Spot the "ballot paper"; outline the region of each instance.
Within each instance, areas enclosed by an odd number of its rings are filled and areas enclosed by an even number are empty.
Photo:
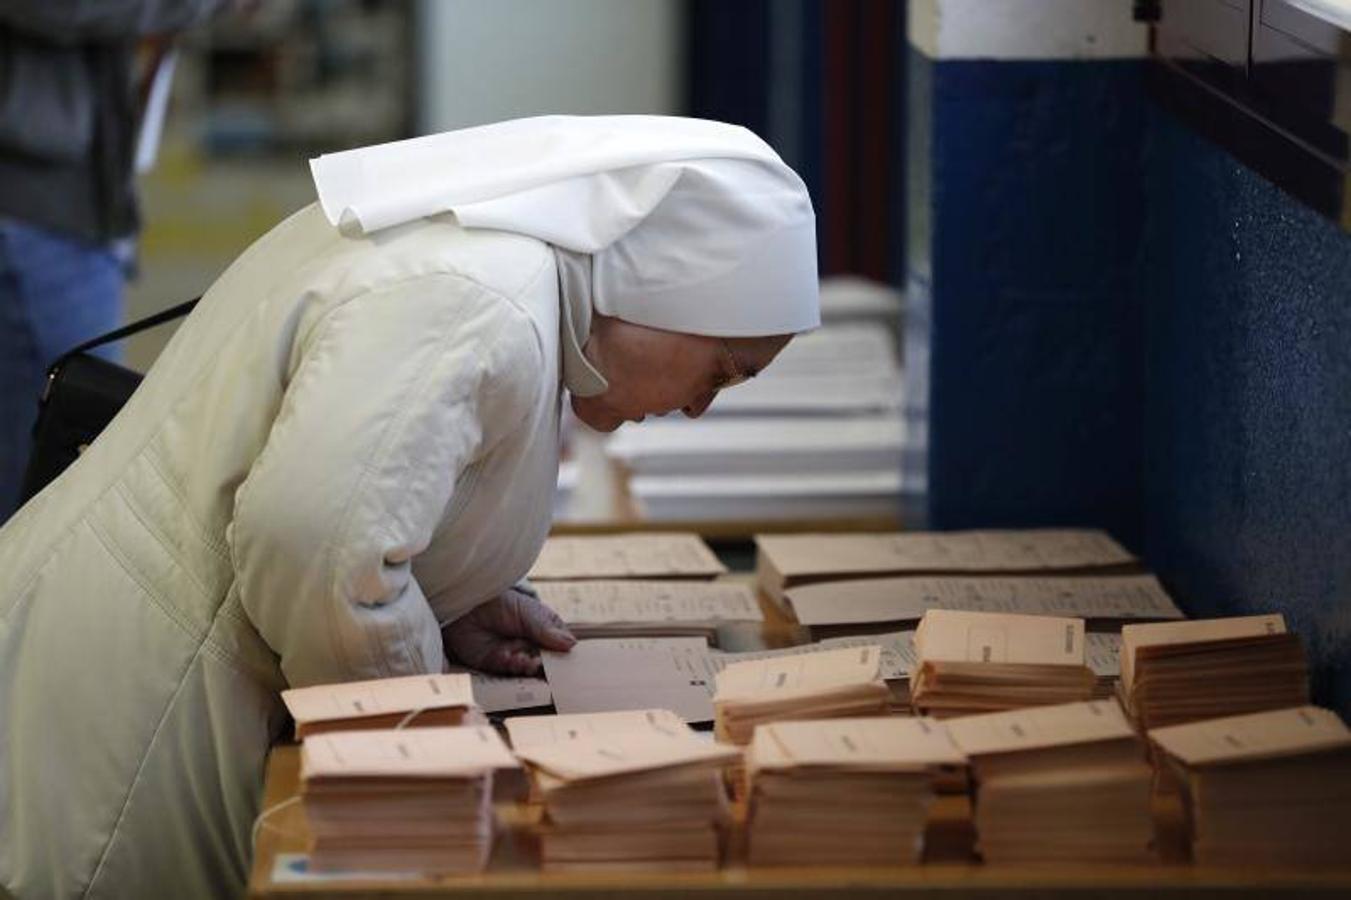
[[[1057,577],[898,577],[806,584],[786,591],[787,602],[800,624],[811,626],[830,626],[917,621],[930,609],[1075,617],[1091,620],[1169,620],[1185,618],[1154,576],[1146,574],[1102,577],[1065,576]]]
[[[848,864],[881,865],[919,862],[936,774],[965,765],[966,758],[952,742],[942,724],[930,719],[880,718],[848,718],[817,721],[777,722],[757,727],[746,756],[748,783],[748,858],[752,865]]]
[[[511,745],[517,751],[532,747],[591,738],[603,738],[609,735],[629,731],[655,731],[665,735],[693,737],[694,734],[680,717],[668,710],[660,709],[643,709],[600,713],[523,716],[508,718],[505,723]]]
[[[1155,859],[1151,793],[1153,774],[1138,736],[1115,701],[1091,701],[961,717],[945,722],[952,740],[971,760],[976,786],[974,804],[978,851],[989,862],[1098,861],[1145,862]]]
[[[830,638],[815,643],[772,650],[714,654],[715,664],[759,658],[817,653],[833,649],[878,646],[881,652],[879,667],[881,677],[886,681],[907,680],[916,660],[913,629],[898,632]]]
[[[715,711],[715,733],[719,739],[738,744],[748,744],[756,725],[777,721],[855,716],[886,715],[889,711],[891,694],[880,675],[880,646],[834,648],[817,653],[782,656],[730,663],[716,676]]]
[[[623,580],[584,580],[576,581],[539,582],[536,586],[541,601],[558,613],[576,637],[631,636],[700,636],[714,640],[718,625],[725,622],[758,622],[764,619],[753,590],[747,584],[720,582]]]
[[[1107,700],[1044,706],[950,719],[945,724],[955,745],[969,756],[1010,753],[1054,747],[1135,738],[1135,731],[1115,701]]]
[[[739,751],[697,739],[687,732],[669,733],[654,727],[525,746],[518,753],[530,765],[534,792],[541,800],[545,814],[539,830],[541,859],[544,869],[714,869],[719,857],[718,824],[728,819],[726,798],[721,779],[722,769],[739,760]]]
[[[300,739],[325,731],[367,728],[391,728],[407,719],[408,726],[441,725],[457,725],[470,718],[475,703],[470,676],[463,674],[431,674],[312,686],[282,691],[282,699],[296,724],[296,738]]]
[[[351,778],[427,778],[458,777],[519,768],[519,763],[494,729],[486,725],[337,732],[316,735],[303,743],[301,749],[301,778],[306,782],[322,779]]]
[[[1351,731],[1333,711],[1306,705],[1152,729],[1148,736],[1163,753],[1166,765],[1178,777],[1184,793],[1193,858],[1200,863],[1214,865],[1277,864],[1311,866],[1345,865],[1347,833],[1351,828]]]
[[[1127,710],[1145,730],[1204,719],[1303,705],[1308,701],[1308,669],[1300,638],[1288,633],[1279,614],[1184,622],[1130,625],[1122,629],[1120,693]]]
[[[520,766],[495,730],[486,726],[337,732],[314,735],[303,742],[301,753],[301,795],[311,838],[310,867],[316,870],[416,871],[447,874],[479,871],[486,865],[493,838],[492,784],[494,772],[515,772]]]
[[[703,638],[615,638],[581,640],[567,653],[544,651],[541,655],[556,707],[560,713],[590,713],[655,708],[669,709],[689,723],[709,722],[714,718],[707,672],[708,646]]]
[[[670,767],[724,765],[738,760],[741,754],[734,748],[698,740],[688,733],[665,734],[654,728],[619,731],[562,742],[534,744],[519,749],[516,754],[523,760],[564,781],[580,781],[604,778]]]
[[[923,662],[991,663],[1081,666],[1084,660],[1084,621],[1076,618],[969,612],[953,610],[934,610],[925,614],[917,631],[917,643]]]
[[[1085,635],[1085,661],[1091,670],[1101,679],[1105,678],[1114,679],[1120,675],[1120,654],[1122,642],[1121,634],[1115,633],[1106,633],[1090,632]]]
[[[1135,558],[1104,532],[1089,530],[1044,529],[1038,530],[761,535],[757,537],[757,578],[764,591],[778,602],[785,603],[785,589],[806,583],[892,574],[969,573],[1011,573],[1045,571],[1123,570],[1135,564]]]
[[[549,706],[553,699],[548,682],[539,677],[496,676],[472,670],[471,675],[474,698],[478,706],[487,713],[495,713]]]
[[[798,770],[810,767],[835,768],[869,772],[926,771],[933,767],[964,765],[968,759],[953,741],[944,723],[928,718],[884,718],[868,717],[769,723],[758,730],[748,764],[751,772],[774,770]]]
[[[938,609],[927,611],[916,632],[917,665],[911,678],[911,698],[916,709],[941,717],[1091,699],[1098,680],[1085,663],[1085,637],[1083,620],[1063,617],[1031,616]]]
[[[1160,728],[1149,731],[1149,738],[1171,756],[1189,766],[1204,766],[1268,760],[1336,750],[1351,750],[1351,731],[1334,711],[1308,705]]]
[[[679,532],[648,533],[594,536],[556,536],[548,538],[528,577],[535,580],[638,578],[707,578],[724,573],[726,568],[697,534]]]

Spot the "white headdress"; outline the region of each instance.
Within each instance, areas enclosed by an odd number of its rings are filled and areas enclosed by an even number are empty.
[[[705,120],[658,116],[548,117],[515,120],[322,156],[311,163],[321,205],[328,219],[348,234],[360,234],[451,211],[464,227],[506,230],[536,237],[559,249],[560,280],[566,301],[565,365],[577,366],[592,310],[641,325],[673,331],[727,337],[798,333],[820,324],[814,214],[804,184],[767,144],[744,128]]]

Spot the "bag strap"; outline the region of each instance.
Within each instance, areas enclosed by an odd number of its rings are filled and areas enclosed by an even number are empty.
[[[62,354],[52,368],[54,368],[70,357],[145,330],[187,314],[200,302],[201,296],[156,313],[84,342]]]

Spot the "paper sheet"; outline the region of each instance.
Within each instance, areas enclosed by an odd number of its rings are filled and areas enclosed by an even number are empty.
[[[619,732],[560,743],[540,744],[521,749],[518,754],[521,758],[564,780],[582,780],[698,763],[714,765],[733,761],[740,757],[740,750],[729,746],[705,742],[686,735],[673,736],[649,730]]]
[[[955,744],[969,756],[1009,752],[1133,737],[1135,733],[1116,700],[1082,702],[1051,706],[1032,707],[1012,711],[959,717],[945,722]]]
[[[916,621],[929,609],[939,609],[1077,617],[1088,619],[1183,619],[1183,615],[1153,575],[1129,575],[1110,577],[900,577],[843,581],[799,586],[786,591],[787,599],[801,625],[824,625]]]
[[[283,691],[282,698],[297,724],[320,721],[474,705],[474,696],[470,678],[463,674],[422,675],[314,686]]]
[[[668,736],[695,735],[681,718],[668,710],[650,709],[587,714],[522,716],[508,719],[505,724],[513,749],[519,751],[527,747],[599,737],[627,731],[657,731]]]
[[[737,698],[777,696],[789,697],[804,693],[870,683],[879,679],[880,647],[874,644],[861,647],[837,647],[810,654],[799,654],[733,662],[728,664],[717,674],[715,699],[719,702]]]
[[[709,651],[704,638],[616,638],[579,641],[568,653],[542,652],[545,671],[553,693],[555,707],[561,713],[588,713],[655,708],[671,710],[687,722],[709,722],[714,716],[705,660]]]
[[[916,633],[916,642],[921,662],[976,662],[1053,665],[1084,665],[1084,622],[1080,619],[942,610],[931,610],[925,614]]]
[[[463,726],[447,728],[424,728],[329,732],[308,737],[301,745],[301,779],[341,777],[469,777],[496,769],[519,769],[519,764],[496,731],[491,726]]]
[[[1273,758],[1317,752],[1338,748],[1351,751],[1351,732],[1334,711],[1312,706],[1303,706],[1252,714],[1214,719],[1154,729],[1149,732],[1149,737],[1167,752],[1189,765],[1201,765]]]
[[[746,584],[720,582],[662,581],[585,580],[581,581],[543,581],[535,585],[541,600],[553,609],[570,625],[600,625],[616,623],[665,623],[743,621],[763,621],[763,615],[752,589]]]
[[[770,558],[778,571],[786,577],[877,572],[902,572],[1027,571],[1086,568],[1133,563],[1134,557],[1104,532],[1089,530],[1045,530],[941,532],[907,532],[876,534],[804,534],[756,536],[758,550]]]
[[[475,699],[480,708],[487,712],[492,713],[546,706],[552,703],[552,694],[548,682],[542,678],[532,677],[513,677],[497,676],[475,672],[471,675]]]
[[[759,768],[791,768],[799,766],[831,766],[881,768],[963,764],[967,759],[952,741],[944,725],[936,720],[924,717],[891,717],[887,718],[849,718],[807,722],[779,722],[758,726],[750,750],[750,765]]]
[[[1085,663],[1099,678],[1115,677],[1120,674],[1121,635],[1117,633],[1100,633],[1090,632],[1085,635]]]
[[[693,533],[666,532],[599,536],[567,536],[549,537],[529,574],[529,578],[540,580],[626,578],[704,577],[722,574],[726,568],[699,537]]]

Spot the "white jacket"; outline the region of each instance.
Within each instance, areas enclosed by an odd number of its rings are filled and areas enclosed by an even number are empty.
[[[224,273],[176,334],[122,414],[72,468],[0,530],[0,884],[19,897],[205,897],[238,895],[244,884],[266,753],[285,721],[277,693],[282,687],[440,670],[444,661],[439,627],[522,579],[547,534],[557,469],[560,391],[557,264],[548,244],[504,232],[462,230],[446,217],[420,221],[362,238],[342,237],[313,205],[292,216],[254,244]]]

